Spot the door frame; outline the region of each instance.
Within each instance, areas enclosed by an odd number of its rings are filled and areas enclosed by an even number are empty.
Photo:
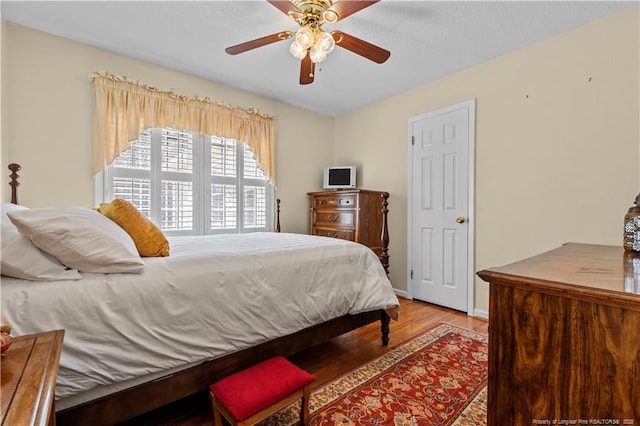
[[[476,98],[413,117],[408,119],[408,144],[407,207],[407,268],[406,272],[407,282],[407,297],[413,300],[413,281],[411,275],[413,256],[413,238],[412,234],[413,222],[412,218],[413,198],[413,186],[412,181],[413,169],[412,128],[414,122],[426,119],[435,116],[448,113],[463,108],[468,108],[469,117],[468,176],[468,186],[467,245],[467,314],[474,317],[475,305],[475,210],[475,114]]]

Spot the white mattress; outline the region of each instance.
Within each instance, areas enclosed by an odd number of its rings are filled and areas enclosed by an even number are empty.
[[[84,274],[80,281],[35,282],[5,277],[1,279],[1,315],[13,328],[12,334],[19,335],[55,329],[65,329],[65,335],[57,385],[57,399],[73,397],[88,391],[95,392],[118,383],[182,368],[225,355],[280,336],[286,335],[342,315],[397,306],[398,301],[377,256],[365,246],[344,240],[285,233],[255,233],[251,234],[170,238],[171,256],[166,258],[145,258],[145,271],[141,274]]]

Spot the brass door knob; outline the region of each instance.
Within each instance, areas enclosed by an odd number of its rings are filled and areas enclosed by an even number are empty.
[[[456,218],[456,222],[459,223],[463,223],[465,222],[465,218],[461,216],[460,216]]]

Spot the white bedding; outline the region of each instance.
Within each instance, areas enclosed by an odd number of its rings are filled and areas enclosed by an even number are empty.
[[[67,398],[89,390],[203,362],[343,315],[398,306],[398,301],[377,256],[365,246],[344,240],[285,233],[254,233],[250,234],[170,238],[171,256],[164,258],[145,258],[145,271],[141,274],[85,274],[80,281],[38,282],[2,277],[1,290],[1,315],[13,328],[12,334],[19,335],[55,329],[65,329],[65,335],[57,386],[57,398]]]

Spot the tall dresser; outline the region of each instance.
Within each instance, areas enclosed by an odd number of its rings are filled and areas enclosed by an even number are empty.
[[[310,204],[310,234],[343,239],[358,242],[371,248],[380,258],[387,274],[389,265],[388,244],[389,240],[387,223],[388,201],[389,194],[385,192],[360,189],[352,190],[339,190],[315,192],[308,193]]]
[[[569,243],[548,252],[508,265],[479,272],[479,276],[490,283],[489,316],[489,342],[488,425],[575,424],[595,424],[640,425],[640,253],[626,252],[620,247]]]

